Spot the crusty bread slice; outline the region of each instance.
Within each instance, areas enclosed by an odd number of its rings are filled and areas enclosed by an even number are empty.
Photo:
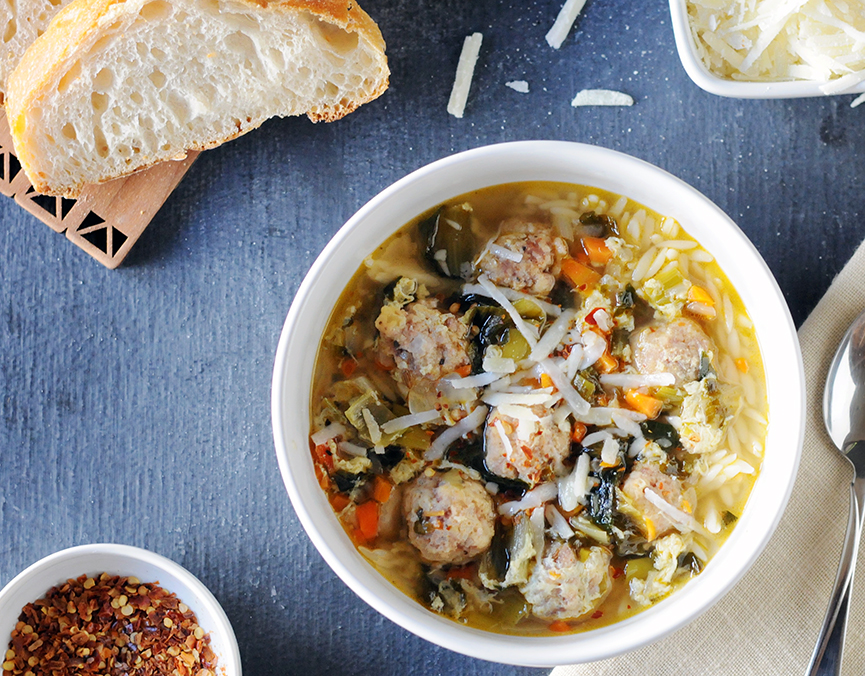
[[[2,30],[2,43],[0,43],[0,105],[5,97],[6,82],[9,75],[18,63],[25,51],[47,28],[51,20],[70,0],[9,0],[0,3],[0,30]]]
[[[45,33],[28,49],[8,80],[6,108],[16,153],[33,186],[41,193],[76,196],[84,184],[106,181],[165,160],[184,156],[186,151],[210,148],[251,130],[270,117],[306,114],[314,121],[333,121],[380,95],[387,88],[389,72],[379,28],[353,0],[75,0],[57,15]]]

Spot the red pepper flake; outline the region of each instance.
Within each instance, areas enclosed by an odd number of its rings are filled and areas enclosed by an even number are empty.
[[[154,583],[142,583],[134,577],[111,576],[104,573],[94,577],[83,575],[51,588],[43,598],[24,606],[13,630],[3,665],[3,676],[87,676],[101,674],[140,676],[214,676],[217,659],[210,645],[209,635],[198,624],[195,614],[173,594]]]
[[[618,579],[624,572],[624,570],[620,568],[614,567],[612,567],[612,574],[611,574],[613,579]]]
[[[598,619],[603,616],[603,611],[598,610],[594,612],[591,616],[592,619]]]

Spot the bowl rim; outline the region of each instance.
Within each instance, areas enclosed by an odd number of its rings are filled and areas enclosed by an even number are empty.
[[[289,310],[276,350],[271,396],[275,448],[282,477],[295,510],[310,539],[331,568],[362,599],[391,620],[424,639],[463,654],[496,662],[544,667],[606,659],[661,639],[702,614],[735,585],[753,564],[775,530],[791,494],[801,454],[804,431],[804,372],[797,333],[780,289],[765,262],[747,237],[721,209],[684,181],[647,162],[619,152],[595,146],[562,141],[521,141],[484,146],[446,157],[418,169],[389,186],[360,208],[328,242],[301,283]],[[784,444],[786,457],[771,468],[777,479],[773,484],[758,481],[748,501],[752,504],[760,486],[761,495],[769,495],[775,510],[770,519],[746,509],[738,527],[702,573],[670,597],[635,615],[607,627],[560,637],[526,637],[498,634],[465,627],[436,615],[396,589],[359,555],[340,527],[316,482],[308,504],[301,485],[293,474],[293,464],[302,463],[308,484],[313,464],[308,449],[308,436],[302,439],[297,425],[289,429],[282,410],[283,393],[289,386],[289,358],[291,350],[309,350],[310,338],[304,335],[303,316],[332,257],[343,248],[354,232],[403,191],[420,190],[420,185],[457,164],[483,164],[527,154],[553,155],[567,152],[587,164],[599,158],[616,163],[623,174],[653,178],[699,202],[702,208],[726,224],[725,237],[737,241],[731,248],[746,259],[756,284],[768,292],[781,343],[772,350],[789,357],[789,382],[776,390],[790,407],[784,417],[800,423],[769,431]],[[746,562],[731,558],[732,543],[747,539],[753,542]],[[406,222],[433,205],[421,206],[405,220],[382,228],[375,247]],[[621,635],[635,624],[643,632],[621,649]],[[329,539],[318,527],[332,528],[327,518],[340,530]],[[298,459],[293,461],[289,445],[292,433],[298,435],[295,446]],[[701,594],[707,599],[695,606],[685,603]],[[480,186],[451,190],[451,198]],[[313,343],[316,352],[321,334],[315,334]],[[581,179],[560,182],[588,185]],[[300,420],[300,426],[308,431],[309,421]],[[510,182],[492,179],[487,185]],[[327,514],[314,513],[316,509],[327,510]],[[346,551],[346,540],[354,552]],[[630,194],[637,202],[647,202]],[[361,255],[369,255],[374,246]]]
[[[781,99],[854,95],[865,91],[865,81],[841,92],[826,94],[819,88],[832,81],[795,80],[766,82],[756,81],[738,81],[724,79],[709,71],[698,54],[689,22],[687,10],[688,0],[669,0],[674,37],[680,61],[691,80],[702,89],[710,93],[729,98],[756,99]]]
[[[94,543],[75,546],[54,552],[31,564],[12,578],[0,591],[0,608],[29,584],[35,586],[41,575],[47,575],[51,569],[62,564],[64,570],[75,565],[76,561],[92,560],[95,556],[106,561],[105,565],[97,565],[92,569],[102,568],[105,573],[122,575],[123,564],[115,564],[110,561],[128,561],[140,563],[160,570],[177,580],[188,589],[193,598],[185,598],[183,593],[165,584],[163,588],[173,593],[186,605],[204,608],[212,620],[205,628],[208,634],[221,636],[225,651],[218,655],[217,672],[225,676],[241,676],[242,670],[239,647],[235,633],[226,613],[211,591],[194,575],[181,565],[164,556],[142,548],[129,545],[109,543]],[[82,566],[60,580],[55,574],[35,596],[25,603],[36,600],[50,588],[68,579],[91,571],[85,570]],[[4,651],[7,639],[0,638]],[[22,603],[17,610],[24,608]]]

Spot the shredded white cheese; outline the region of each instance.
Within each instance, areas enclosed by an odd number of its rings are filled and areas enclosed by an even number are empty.
[[[572,107],[593,106],[630,106],[634,105],[634,99],[627,94],[613,90],[599,89],[587,89],[579,92],[571,103]]]
[[[506,86],[517,92],[522,93],[529,93],[529,85],[527,81],[523,80],[516,80],[514,81],[510,81],[505,83],[505,87]]]
[[[324,444],[331,439],[333,439],[346,433],[346,429],[342,424],[336,423],[331,423],[317,432],[311,435],[311,439],[316,447],[317,446]]]
[[[401,431],[410,427],[422,424],[430,423],[439,421],[441,417],[441,413],[436,410],[432,409],[427,411],[407,415],[398,417],[385,423],[381,426],[381,430],[386,434],[390,434]]]
[[[464,113],[470,88],[475,66],[478,58],[483,36],[477,32],[465,38],[460,56],[452,89],[447,109],[448,113],[457,118],[462,118]]]
[[[584,7],[586,0],[566,0],[559,13],[552,27],[546,35],[546,40],[549,45],[555,49],[559,49],[569,33],[577,17]]]
[[[473,412],[453,426],[445,430],[434,439],[430,447],[424,454],[424,460],[429,461],[436,460],[442,457],[449,446],[458,439],[476,430],[484,424],[488,410],[487,406],[478,406]]]
[[[865,16],[861,2],[845,0],[734,0],[722,3],[712,0],[688,0],[688,10],[691,31],[700,57],[711,72],[723,78],[746,81],[775,81],[808,80],[828,83],[820,88],[826,95],[848,91],[865,80]]]

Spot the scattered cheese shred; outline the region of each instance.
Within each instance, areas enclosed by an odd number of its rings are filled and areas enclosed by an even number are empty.
[[[598,89],[587,89],[579,92],[570,104],[574,107],[589,106],[632,106],[635,100],[630,96],[624,93],[612,90]]]
[[[505,83],[505,87],[506,86],[520,93],[529,93],[529,85],[527,81],[523,80],[516,80],[514,81],[510,81]]]
[[[471,84],[475,66],[478,58],[483,36],[477,32],[465,38],[457,67],[455,78],[447,109],[448,113],[457,118],[462,118],[465,108]]]
[[[691,30],[699,56],[710,71],[723,78],[744,81],[776,81],[809,80],[827,83],[820,89],[826,94],[835,94],[851,90],[865,80],[865,16],[860,3],[843,0],[736,0],[720,3],[716,0],[688,0],[688,11]]]
[[[577,17],[584,7],[586,0],[566,0],[559,13],[552,27],[546,35],[546,40],[550,46],[556,49],[560,48],[570,31]]]
[[[865,102],[865,94],[862,94],[852,101],[850,107],[854,108],[860,105]]]

